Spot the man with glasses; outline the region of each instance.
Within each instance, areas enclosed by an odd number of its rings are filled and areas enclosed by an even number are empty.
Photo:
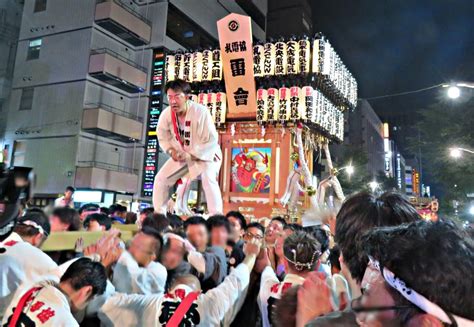
[[[349,295],[352,300],[361,296],[361,285],[368,262],[368,258],[362,250],[364,245],[363,238],[364,234],[375,228],[385,226],[396,226],[421,219],[416,210],[404,196],[394,192],[387,192],[378,197],[366,192],[360,192],[346,199],[338,213],[336,219],[335,239],[341,251],[340,261],[342,274],[349,284]],[[334,312],[323,317],[317,318],[322,313],[313,311],[312,308],[322,309],[322,306],[317,304],[315,294],[310,292],[311,287],[307,288],[305,283],[302,290],[298,295],[298,301],[306,301],[309,305],[302,307],[298,307],[298,318],[312,327],[345,325],[352,326],[356,324],[354,312],[349,310]]]
[[[256,265],[250,275],[250,279],[247,294],[242,297],[243,303],[239,311],[231,323],[231,327],[250,326],[259,326],[260,317],[260,313],[257,302],[260,285],[261,273],[262,269],[260,266],[262,261],[262,257],[266,254],[265,253],[263,248],[258,255]],[[261,224],[255,222],[247,224],[243,237],[244,242],[250,242],[252,241],[263,242],[265,229]]]
[[[114,273],[112,282],[118,292],[133,294],[133,293],[144,294],[163,294],[167,276],[167,269],[157,261],[160,258],[163,241],[159,233],[155,230],[149,227],[144,227],[132,240],[128,249],[121,254],[114,269]]]
[[[153,205],[156,212],[166,214],[166,205],[169,198],[169,189],[181,178],[187,176],[192,180],[200,176],[206,197],[208,210],[210,215],[222,213],[222,197],[217,178],[220,170],[222,154],[218,141],[218,135],[213,122],[211,114],[207,108],[188,99],[191,92],[190,84],[181,80],[175,80],[167,83],[165,88],[169,105],[160,115],[157,128],[157,136],[161,149],[171,157],[162,167],[155,177],[153,195]]]

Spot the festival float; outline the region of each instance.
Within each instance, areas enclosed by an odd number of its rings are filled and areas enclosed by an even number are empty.
[[[223,156],[220,181],[225,211],[238,210],[251,217],[268,217],[279,214],[297,218],[307,209],[328,205],[324,191],[331,186],[337,199],[343,201],[344,195],[337,180],[337,169],[332,166],[328,145],[332,142],[342,142],[344,135],[344,111],[355,109],[357,102],[357,82],[325,36],[318,34],[312,38],[304,37],[277,40],[276,42],[253,43],[250,17],[234,14],[230,14],[217,22],[219,37],[220,49],[202,49],[192,52],[180,51],[162,54],[165,80],[183,79],[190,83],[193,91],[192,100],[206,106],[211,113],[219,133]],[[320,158],[324,152],[330,172],[328,179],[318,182],[313,171],[313,156],[316,152]],[[177,191],[178,203],[186,203],[188,194],[183,188],[186,183],[181,183]],[[189,212],[188,208],[180,208],[180,212]]]

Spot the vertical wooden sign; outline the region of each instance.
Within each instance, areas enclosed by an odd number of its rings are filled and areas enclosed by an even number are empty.
[[[222,63],[226,88],[228,107],[227,118],[234,119],[249,118],[256,119],[256,92],[254,76],[253,55],[252,34],[250,17],[232,13],[217,22]]]

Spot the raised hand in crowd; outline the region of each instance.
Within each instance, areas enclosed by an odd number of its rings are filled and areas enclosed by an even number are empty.
[[[327,314],[333,311],[332,294],[330,287],[326,281],[326,277],[324,273],[318,272],[310,272],[307,276],[302,286],[298,291],[297,318],[296,327],[304,327],[306,323],[319,316]]]

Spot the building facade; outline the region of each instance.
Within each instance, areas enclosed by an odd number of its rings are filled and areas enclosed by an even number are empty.
[[[296,0],[292,1],[280,0],[272,0],[268,2],[267,31],[267,36],[273,38],[297,36],[307,35],[308,36],[312,36],[314,32],[313,30],[312,13],[311,4],[309,0]]]
[[[385,170],[384,164],[385,160],[384,143],[383,124],[367,100],[360,100],[357,107],[354,111],[345,113],[344,142],[342,145],[333,145],[331,148],[333,156],[337,159],[339,157],[344,156],[344,148],[348,148],[359,151],[367,156],[366,159],[367,160],[366,167],[357,167],[357,169],[366,169],[369,178],[375,178],[381,172]]]
[[[13,75],[13,70],[20,28],[23,9],[23,3],[19,0],[4,0],[0,2],[0,114],[3,118],[6,110],[6,103],[11,91]],[[0,119],[0,134],[1,136],[6,126],[6,119]]]
[[[161,48],[169,50],[201,48],[218,45],[216,21],[232,12],[251,16],[254,38],[265,39],[265,22],[268,1],[261,0],[213,1],[155,1],[135,0],[131,1],[107,0],[25,0],[12,81],[12,91],[4,105],[3,114],[6,121],[1,146],[9,148],[9,160],[13,165],[34,167],[37,177],[35,192],[46,196],[61,193],[68,184],[83,189],[94,189],[140,196],[143,170],[146,119],[150,103],[150,88],[153,50]]]

